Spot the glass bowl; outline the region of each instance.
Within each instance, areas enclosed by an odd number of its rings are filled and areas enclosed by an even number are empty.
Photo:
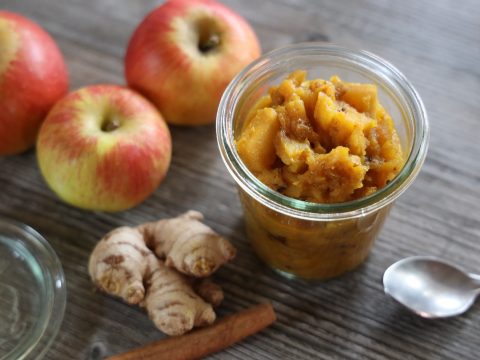
[[[388,62],[370,53],[322,43],[304,43],[289,46],[267,53],[246,67],[228,86],[222,98],[217,115],[217,139],[220,152],[228,170],[237,184],[245,218],[247,234],[258,256],[274,269],[287,276],[295,276],[307,279],[325,279],[335,277],[353,269],[362,263],[368,255],[393,203],[411,184],[419,172],[427,152],[429,131],[426,111],[419,95],[403,74]],[[344,81],[351,82],[372,83],[377,85],[379,101],[393,118],[405,156],[405,164],[399,174],[386,186],[370,195],[353,201],[330,204],[318,204],[290,198],[271,189],[258,180],[242,161],[236,149],[235,141],[249,112],[270,87],[277,84],[296,69],[307,70],[309,79],[321,78],[327,79],[336,74]]]
[[[0,360],[39,359],[46,353],[57,334],[63,318],[66,302],[66,290],[64,274],[59,260],[49,243],[37,232],[29,226],[8,219],[0,218]]]

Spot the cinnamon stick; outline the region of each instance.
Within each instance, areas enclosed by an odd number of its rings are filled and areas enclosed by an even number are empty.
[[[225,317],[219,320],[212,325],[189,333],[178,337],[172,337],[158,341],[143,347],[110,357],[106,360],[158,360],[162,359],[175,360],[190,360],[199,359],[208,355],[219,351],[251,335],[260,331],[274,322],[276,318],[272,305],[269,303],[263,303]]]

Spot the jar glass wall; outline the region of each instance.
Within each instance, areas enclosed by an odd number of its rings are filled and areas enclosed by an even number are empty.
[[[426,112],[419,96],[408,80],[394,67],[383,59],[369,53],[318,43],[308,43],[289,46],[266,54],[245,68],[230,84],[223,96],[217,116],[217,139],[222,157],[230,173],[237,183],[246,221],[247,233],[258,256],[275,269],[285,274],[311,279],[324,279],[337,276],[356,267],[363,262],[380,230],[393,202],[412,182],[418,173],[425,158],[428,144],[428,125]],[[331,204],[312,203],[287,197],[269,188],[258,180],[247,168],[237,153],[235,143],[247,114],[272,85],[276,85],[290,73],[296,69],[307,70],[309,78],[328,78],[337,74],[343,81],[377,84],[379,101],[392,116],[406,157],[403,169],[388,185],[370,195],[353,201]]]

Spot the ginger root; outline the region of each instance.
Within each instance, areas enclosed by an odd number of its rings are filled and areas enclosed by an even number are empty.
[[[178,217],[145,224],[135,227],[120,227],[110,232],[101,239],[91,254],[89,262],[89,273],[96,286],[106,293],[120,297],[129,304],[137,304],[145,308],[149,316],[158,328],[168,335],[180,335],[196,327],[204,326],[213,323],[216,317],[212,306],[218,306],[223,299],[223,292],[219,286],[205,278],[235,256],[236,250],[228,241],[200,222],[203,217],[200,212],[190,211]]]
[[[164,332],[170,335],[180,335],[188,331],[194,327],[204,326],[213,323],[216,317],[211,305],[199,297],[194,291],[190,283],[186,277],[176,271],[169,268],[160,260],[154,259],[152,269],[151,276],[147,281],[148,290],[142,304],[146,309],[150,317],[156,326]]]
[[[203,218],[202,213],[195,211],[189,211],[184,214],[172,219],[161,220],[153,223],[147,223],[138,227],[143,234],[148,247],[154,250],[157,256],[161,258],[166,258],[166,265],[175,268],[185,274],[197,277],[204,277],[208,276],[224,263],[235,256],[235,250],[231,244],[225,239],[216,234],[212,229],[200,222]]]

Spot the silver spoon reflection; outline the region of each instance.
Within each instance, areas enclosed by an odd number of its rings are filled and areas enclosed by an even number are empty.
[[[438,318],[455,316],[464,312],[474,303],[475,299],[480,292],[480,275],[466,273],[455,266],[434,257],[414,256],[399,261],[390,266],[384,273],[383,281],[385,293],[389,295],[415,313],[426,318]]]

